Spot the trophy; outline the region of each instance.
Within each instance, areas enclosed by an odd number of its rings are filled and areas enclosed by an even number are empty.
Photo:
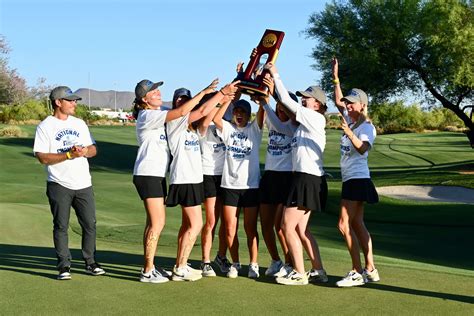
[[[268,88],[263,83],[263,79],[268,71],[263,69],[264,65],[269,62],[275,63],[277,58],[282,41],[284,37],[284,32],[267,29],[264,33],[262,38],[259,44],[256,48],[256,54],[252,56],[244,72],[239,73],[236,79],[242,81],[237,85],[241,90],[241,92],[250,95],[268,95]]]

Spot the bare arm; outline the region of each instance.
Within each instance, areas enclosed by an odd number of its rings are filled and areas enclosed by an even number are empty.
[[[215,124],[217,129],[222,130],[223,126],[223,116],[225,115],[226,111],[232,100],[229,100],[221,106],[215,115],[213,119],[214,124]]]
[[[294,114],[295,114],[297,110],[300,105],[292,99],[291,98],[287,90],[284,86],[278,73],[278,71],[276,67],[273,63],[267,63],[265,67],[270,73],[272,76],[274,81],[275,87],[275,92],[278,98],[283,105],[290,111]]]
[[[258,97],[253,97],[251,98],[255,103],[259,105],[259,108],[255,118],[260,129],[262,129],[265,116],[265,112],[263,108],[264,106],[269,104],[269,97],[267,96],[262,96]]]
[[[333,75],[334,91],[334,101],[340,113],[343,113],[346,108],[345,103],[340,100],[343,98],[343,94],[340,85],[340,83],[338,75],[338,61],[336,57],[334,57],[332,61],[332,71]]]
[[[267,86],[269,90],[269,94],[272,95],[276,102],[280,102],[279,101],[275,96],[275,88],[274,81],[270,74],[266,74],[264,78],[263,79],[263,83]],[[286,115],[293,121],[297,120],[296,119],[296,115],[290,111],[284,106],[281,108]]]
[[[196,110],[191,112],[189,119],[189,123],[195,122],[203,117],[208,115],[215,107],[215,106],[221,102],[224,97],[229,96],[233,97],[237,89],[236,85],[241,81],[236,81],[225,86],[216,94],[203,104],[200,108]]]
[[[168,111],[166,117],[165,122],[168,122],[177,119],[186,115],[199,103],[203,96],[207,94],[215,91],[218,83],[218,79],[214,79],[209,86],[208,86],[191,99],[178,108],[174,109]]]
[[[63,162],[67,160],[73,159],[81,157],[90,158],[96,156],[97,152],[97,147],[94,145],[90,145],[86,147],[75,146],[71,148],[68,152],[64,153],[47,153],[35,152],[35,155],[41,164],[48,165],[52,165]]]
[[[219,109],[219,107],[216,107],[212,109],[212,110],[205,118],[200,124],[198,128],[201,135],[205,135],[210,124],[213,120],[215,116]],[[233,98],[233,96],[228,95],[230,96],[224,96],[220,102],[221,106],[226,103],[230,103]]]
[[[351,141],[354,147],[358,153],[362,155],[363,154],[370,149],[370,145],[368,141],[363,141],[359,139],[349,127],[347,122],[343,116],[342,115],[340,116],[341,122],[341,126],[344,132]]]

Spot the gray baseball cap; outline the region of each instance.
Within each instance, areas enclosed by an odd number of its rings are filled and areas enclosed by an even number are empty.
[[[160,86],[163,85],[163,81],[161,81],[154,83],[147,79],[145,79],[136,84],[135,93],[137,99],[142,99],[148,92],[156,89]]]
[[[310,86],[304,91],[297,91],[295,95],[300,96],[311,97],[320,102],[321,104],[326,105],[326,96],[324,92],[320,87],[316,86]]]
[[[72,90],[69,87],[65,86],[58,86],[52,90],[49,97],[52,102],[59,99],[63,99],[72,101],[73,100],[79,100],[83,99],[80,96],[73,94]]]
[[[351,103],[359,102],[363,104],[368,105],[368,99],[367,95],[364,91],[360,89],[354,88],[355,89],[351,89],[348,94],[341,99],[341,101],[347,101]]]
[[[251,113],[251,106],[249,102],[245,100],[241,99],[242,100],[239,100],[234,103],[233,104],[233,109],[240,108],[244,110],[250,117]]]

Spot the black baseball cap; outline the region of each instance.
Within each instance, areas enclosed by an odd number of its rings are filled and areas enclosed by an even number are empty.
[[[182,96],[186,96],[190,99],[192,98],[191,91],[185,88],[178,88],[180,89],[176,89],[174,92],[172,103],[173,109],[176,105],[176,102],[178,98]]]
[[[245,100],[242,99],[237,101],[233,104],[233,109],[240,108],[244,110],[250,117],[251,113],[251,106],[249,102]]]

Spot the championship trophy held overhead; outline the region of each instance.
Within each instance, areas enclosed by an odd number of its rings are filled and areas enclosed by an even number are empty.
[[[252,56],[244,72],[238,75],[237,80],[241,81],[238,86],[241,88],[241,92],[250,95],[268,95],[268,89],[263,83],[263,79],[267,71],[263,69],[264,65],[269,62],[275,63],[279,52],[279,49],[283,40],[285,33],[280,31],[266,29],[259,44],[256,48],[256,55]]]

